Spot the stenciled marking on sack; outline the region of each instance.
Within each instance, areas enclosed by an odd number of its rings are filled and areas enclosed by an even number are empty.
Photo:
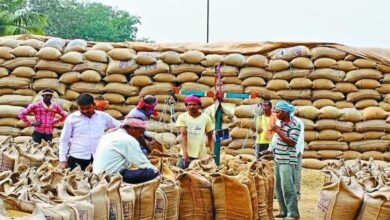
[[[317,208],[319,208],[322,212],[326,212],[328,210],[331,200],[328,196],[323,193],[321,193],[319,203],[318,201]]]
[[[89,218],[88,219],[89,215],[88,217],[88,211],[86,210],[78,210],[79,214],[79,219],[82,220],[88,220]]]
[[[133,202],[122,202],[123,212],[124,218],[125,220],[128,219],[132,219],[134,206]]]
[[[159,214],[163,213],[164,205],[163,199],[156,199],[156,202],[155,213]]]
[[[119,63],[119,67],[120,69],[124,69],[124,68],[128,67],[130,62],[128,61],[120,61]]]
[[[45,219],[48,220],[54,220],[54,217],[48,216],[45,215]]]
[[[0,171],[14,170],[13,169],[14,162],[6,159],[2,159],[1,161],[0,159]]]
[[[110,210],[109,219],[112,220],[118,219],[118,204],[116,203],[110,203]]]

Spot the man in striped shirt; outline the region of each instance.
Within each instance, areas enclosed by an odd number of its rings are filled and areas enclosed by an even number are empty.
[[[275,139],[276,143],[274,151],[275,163],[276,167],[275,172],[276,197],[278,201],[280,209],[280,213],[276,217],[282,217],[288,219],[299,219],[298,200],[296,185],[296,176],[297,174],[296,167],[298,160],[298,154],[296,146],[302,129],[300,124],[294,117],[294,106],[285,101],[280,101],[275,105],[274,112],[280,121],[280,126],[276,125],[271,129],[278,135]]]

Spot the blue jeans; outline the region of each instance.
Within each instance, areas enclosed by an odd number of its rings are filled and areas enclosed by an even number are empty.
[[[275,192],[276,196],[280,209],[280,213],[289,217],[295,217],[295,218],[299,217],[298,201],[296,187],[295,183],[296,177],[296,165],[288,164],[284,164],[276,163],[275,176]]]

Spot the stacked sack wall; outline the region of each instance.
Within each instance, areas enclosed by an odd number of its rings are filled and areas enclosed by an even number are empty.
[[[259,98],[247,100],[224,98],[224,127],[230,128],[231,139],[223,141],[226,152],[236,155],[242,153],[254,153],[255,134],[261,130],[254,122],[254,110],[263,98],[270,99],[274,102],[281,99],[287,100],[297,106],[297,115],[302,118],[305,124],[306,151],[303,158],[318,159],[333,159],[337,158],[352,159],[359,157],[366,159],[390,160],[388,149],[390,142],[390,126],[387,112],[390,110],[390,70],[389,61],[365,56],[355,49],[342,46],[323,45],[314,43],[290,44],[277,44],[259,49],[254,45],[252,50],[241,46],[242,50],[238,49],[203,47],[194,45],[182,46],[144,44],[140,46],[135,43],[101,43],[45,37],[17,36],[0,39],[0,135],[18,137],[20,141],[30,139],[24,136],[31,136],[33,129],[18,119],[17,114],[30,103],[39,99],[39,91],[45,88],[50,88],[57,92],[55,98],[68,112],[75,110],[75,101],[79,94],[86,92],[96,95],[102,95],[111,103],[105,111],[120,120],[135,106],[143,95],[156,95],[159,103],[156,108],[159,113],[148,125],[148,129],[152,136],[177,153],[180,139],[171,119],[186,111],[183,95],[177,95],[177,101],[172,109],[166,100],[173,91],[172,87],[178,85],[183,89],[207,91],[214,91],[215,75],[214,65],[219,62],[223,63],[221,70],[224,92],[259,93]],[[202,97],[203,106],[212,117],[215,111],[213,98]],[[54,136],[59,137],[62,122],[56,126]]]

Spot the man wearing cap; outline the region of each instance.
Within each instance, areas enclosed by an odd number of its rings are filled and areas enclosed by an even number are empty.
[[[51,101],[54,93],[51,89],[46,89],[42,91],[42,100],[38,102],[30,104],[30,105],[19,113],[19,118],[31,126],[34,126],[34,131],[32,135],[33,141],[37,143],[41,143],[41,140],[50,141],[52,140],[53,136],[54,125],[65,120],[67,113],[57,104]],[[30,121],[27,116],[32,112],[35,116],[35,121]],[[62,117],[58,118],[55,118],[56,113]]]
[[[177,166],[181,168],[187,168],[191,161],[195,159],[199,159],[203,158],[207,156],[207,151],[205,143],[205,138],[207,134],[208,145],[210,149],[210,153],[213,157],[214,153],[214,149],[213,132],[212,122],[209,116],[204,113],[200,112],[201,106],[201,100],[198,96],[190,95],[185,98],[185,104],[188,111],[180,115],[177,119],[175,126],[180,128],[180,132],[182,137],[182,148],[179,154],[179,158]]]
[[[125,182],[134,184],[148,181],[153,179],[159,175],[159,173],[146,157],[141,150],[137,138],[138,138],[143,136],[146,128],[146,122],[139,119],[126,117],[119,128],[102,136],[97,148],[94,162],[93,163],[93,172],[98,174],[104,171],[108,174],[112,174],[118,172],[122,175]],[[135,165],[138,169],[128,169],[130,165]]]
[[[270,148],[274,152],[275,166],[275,182],[276,196],[280,209],[280,213],[274,217],[282,217],[288,219],[299,219],[297,188],[296,182],[297,180],[296,174],[297,175],[298,151],[298,140],[303,128],[294,115],[294,106],[287,102],[282,100],[277,103],[274,108],[274,112],[280,121],[280,126],[276,125],[271,129],[276,133],[272,141]]]

